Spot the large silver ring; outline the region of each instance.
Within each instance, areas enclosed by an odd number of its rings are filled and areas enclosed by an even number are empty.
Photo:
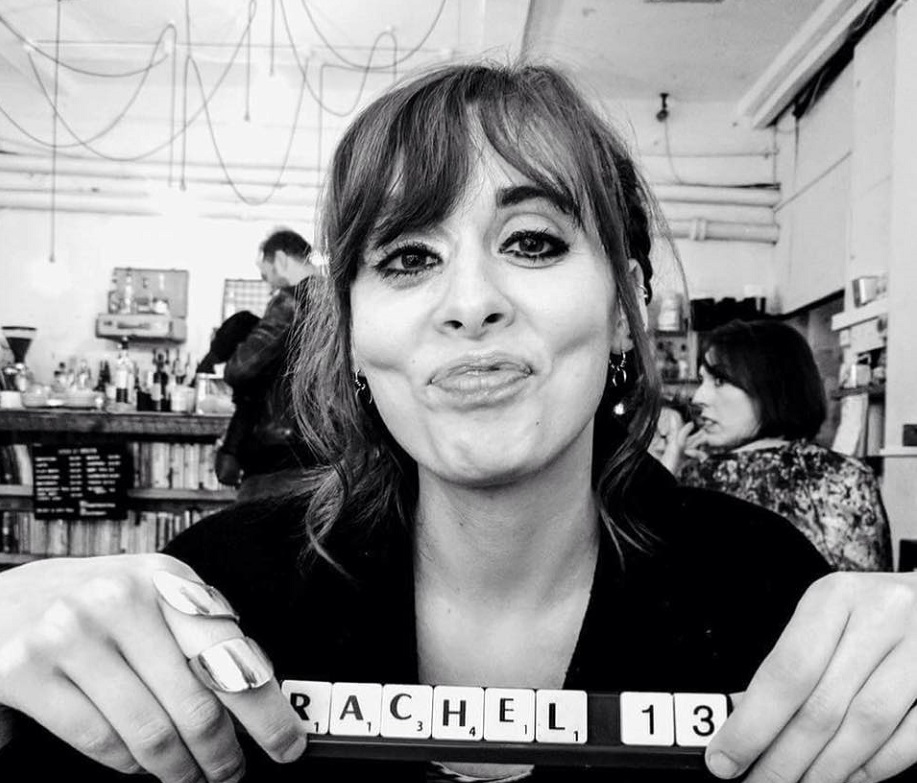
[[[227,693],[238,693],[259,688],[269,682],[273,677],[273,666],[265,654],[254,640],[248,637],[234,637],[215,644],[189,659],[189,666],[202,683],[212,690]]]
[[[161,570],[151,575],[154,586],[165,602],[178,611],[191,616],[239,620],[238,615],[228,601],[217,588],[197,581],[190,580],[167,571]]]

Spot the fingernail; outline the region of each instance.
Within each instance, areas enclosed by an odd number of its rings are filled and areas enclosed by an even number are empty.
[[[723,753],[719,752],[715,752],[708,757],[706,761],[708,769],[716,776],[720,778],[729,779],[735,777],[739,771],[739,765],[732,759]]]
[[[284,763],[295,761],[302,755],[306,748],[307,744],[307,740],[305,735],[301,734],[292,745],[289,746],[283,753],[281,759]]]
[[[166,571],[156,571],[152,577],[154,586],[161,597],[173,608],[187,615],[238,620],[238,616],[224,596],[215,588],[206,584],[189,580]]]

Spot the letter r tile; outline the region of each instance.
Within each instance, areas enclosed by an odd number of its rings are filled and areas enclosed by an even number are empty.
[[[330,713],[330,732],[337,735],[358,736],[377,736],[380,732],[382,685],[378,683],[359,683],[337,682],[332,685]]]
[[[587,708],[587,695],[585,691],[539,689],[536,693],[536,738],[538,742],[570,744],[584,744],[587,740],[588,713]]]
[[[484,717],[484,689],[476,687],[452,686],[436,686],[433,691],[433,738],[458,740],[477,741],[483,739]]]
[[[518,742],[534,742],[536,713],[535,708],[535,691],[530,689],[486,688],[485,693],[484,722],[484,739],[491,741]]]
[[[314,734],[326,734],[329,730],[329,720],[332,686],[331,682],[291,680],[284,680],[281,687],[282,693],[288,700],[300,719],[304,721],[307,733]]]
[[[385,684],[382,691],[381,733],[383,737],[404,738],[430,738],[432,730],[433,687],[427,685],[409,685]]]

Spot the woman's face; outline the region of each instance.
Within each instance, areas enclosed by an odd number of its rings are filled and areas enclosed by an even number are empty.
[[[714,448],[727,449],[742,445],[755,437],[760,424],[759,417],[754,400],[742,389],[711,374],[703,364],[700,369],[700,384],[693,397],[693,402],[699,406],[706,445]]]
[[[591,466],[593,417],[603,392],[610,351],[618,345],[616,296],[610,266],[596,239],[590,236],[546,194],[491,152],[483,154],[456,209],[440,225],[403,235],[383,246],[370,245],[351,289],[353,366],[365,374],[378,410],[393,436],[424,470],[448,481],[471,486],[493,486],[525,477],[559,461],[589,470]]]

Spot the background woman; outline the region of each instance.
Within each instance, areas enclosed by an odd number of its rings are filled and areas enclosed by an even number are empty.
[[[700,373],[701,383],[692,400],[698,409],[701,427],[689,436],[690,425],[682,430],[664,459],[685,485],[717,489],[770,509],[791,520],[837,570],[891,570],[892,562],[890,533],[877,482],[871,469],[858,459],[837,453],[813,441],[826,417],[825,389],[810,347],[801,333],[785,323],[764,320],[752,322],[734,321],[711,331],[704,339]],[[690,449],[696,458],[681,462],[681,449]],[[678,422],[667,422],[669,432],[680,428]]]
[[[0,575],[0,703],[25,714],[88,757],[117,771],[149,770],[164,780],[238,780],[247,766],[250,780],[432,780],[464,773],[481,780],[529,776],[532,765],[377,763],[303,756],[305,729],[279,690],[277,679],[578,689],[746,692],[707,750],[707,764],[720,776],[733,777],[754,765],[751,778],[844,780],[855,771],[886,778],[917,759],[911,708],[917,696],[917,589],[903,574],[837,579],[803,536],[777,515],[723,494],[683,488],[646,453],[658,388],[646,339],[642,290],[650,287],[651,200],[622,144],[565,78],[548,67],[448,66],[399,86],[370,105],[344,135],[332,161],[321,234],[331,273],[304,329],[296,395],[307,437],[324,461],[296,501],[238,506],[204,520],[169,545],[169,555],[33,563]],[[5,779],[80,776],[80,756],[28,725],[7,745]],[[607,770],[542,768],[538,780],[606,779]],[[193,676],[217,661],[240,685]],[[622,393],[633,405],[626,429],[613,411]],[[244,633],[259,643],[275,666],[273,677]],[[197,579],[224,590],[233,608]],[[245,729],[236,740],[230,715]]]

